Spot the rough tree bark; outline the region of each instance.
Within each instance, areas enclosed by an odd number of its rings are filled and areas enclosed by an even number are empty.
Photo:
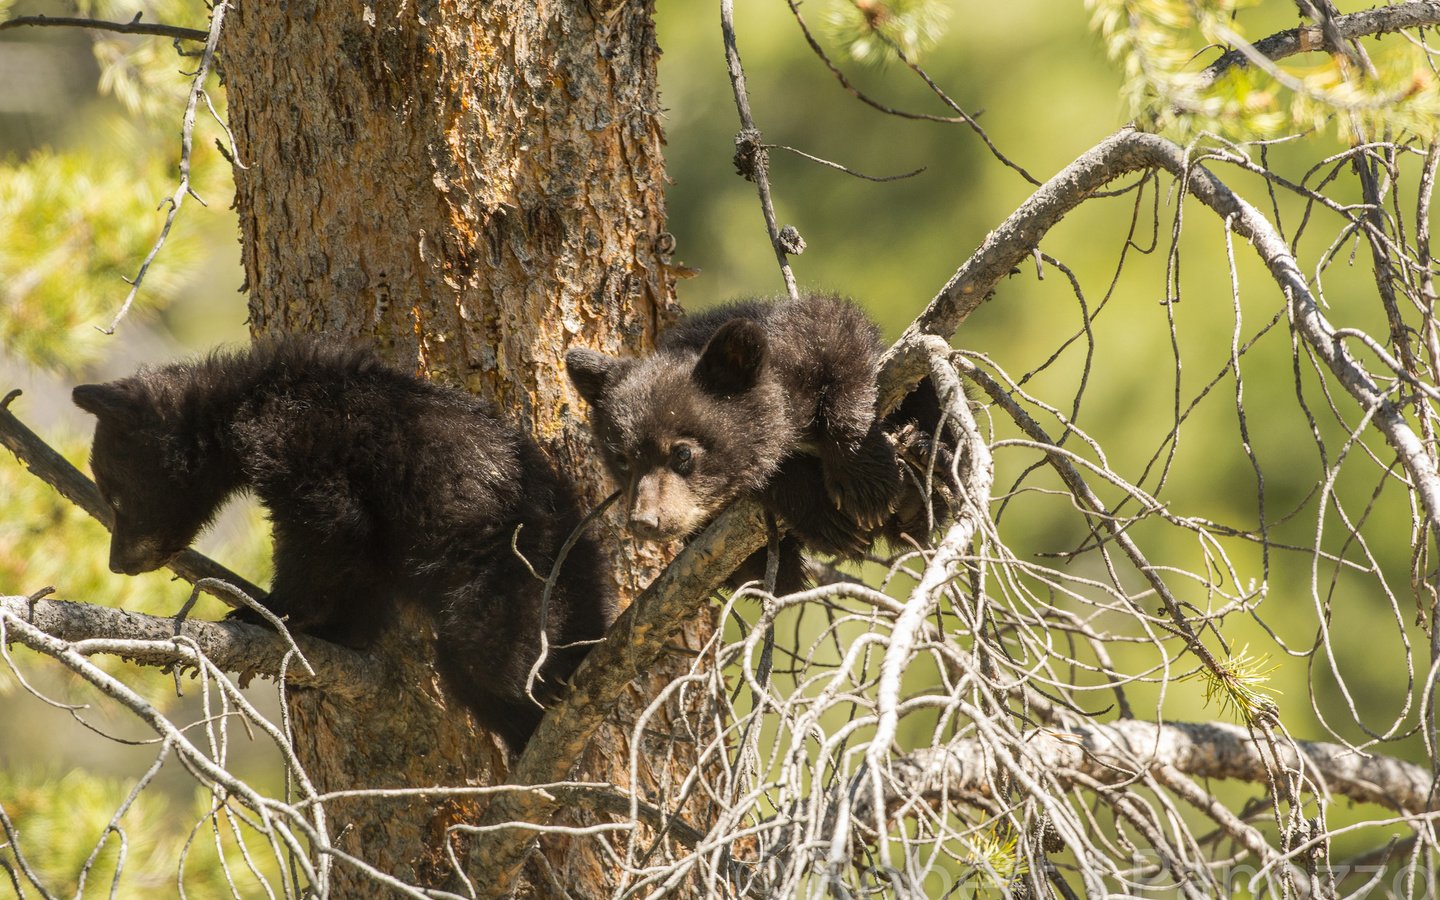
[[[236,154],[237,203],[253,333],[312,331],[370,338],[398,365],[487,396],[517,417],[581,482],[591,504],[609,490],[586,448],[583,411],[570,390],[561,361],[568,347],[582,342],[613,352],[645,351],[674,309],[665,220],[655,41],[649,3],[360,3],[239,4],[229,11],[221,47]],[[413,619],[375,651],[394,674],[382,696],[342,702],[321,691],[296,692],[291,704],[301,758],[319,789],[503,782],[507,759],[442,693],[428,661],[428,623]],[[477,815],[477,805],[452,801],[390,803],[365,800],[334,809],[338,847],[362,852],[376,866],[420,885],[446,886],[443,829]],[[588,839],[566,843],[546,843],[552,876],[581,896],[601,895],[614,872]],[[629,749],[626,729],[608,727],[583,761],[575,777],[625,784]],[[656,554],[616,547],[622,603],[655,572]],[[340,870],[334,895],[352,897],[369,889]],[[685,634],[692,648],[710,625],[701,614]],[[681,752],[667,762],[683,778],[687,757]],[[673,668],[663,662],[652,675],[659,684]],[[650,771],[641,778],[669,779],[669,771]],[[613,548],[617,529],[600,525]]]

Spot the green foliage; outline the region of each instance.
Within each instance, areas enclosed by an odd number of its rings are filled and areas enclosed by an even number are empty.
[[[1295,11],[1287,0],[1085,0],[1092,13],[1092,28],[1101,34],[1110,57],[1121,64],[1124,76],[1122,96],[1130,112],[1145,127],[1172,132],[1182,138],[1204,131],[1242,140],[1271,138],[1299,129],[1321,130],[1333,121],[1341,136],[1354,142],[1386,131],[1431,136],[1440,122],[1440,90],[1422,47],[1406,40],[1367,43],[1365,50],[1374,72],[1364,73],[1343,56],[1306,54],[1271,62],[1254,51],[1247,66],[1237,66],[1213,82],[1203,71],[1218,46],[1227,50],[1250,46],[1241,11],[1254,6],[1256,15],[1270,14],[1256,35],[1271,34],[1277,10]]]
[[[132,114],[155,120],[175,117],[177,110],[183,110],[188,98],[189,84],[175,77],[176,59],[173,49],[155,41],[136,42],[118,39],[101,39],[94,42],[94,52],[101,69],[100,88],[102,93],[113,96]]]
[[[824,21],[831,38],[857,60],[863,62],[884,63],[894,58],[897,49],[912,61],[942,36],[950,7],[939,0],[834,0]]]
[[[967,880],[973,880],[977,896],[990,895],[1000,897],[1010,896],[1009,889],[1027,874],[1026,860],[1019,852],[1018,840],[1009,827],[998,824],[965,839],[965,862],[974,869]]]
[[[132,160],[149,160],[141,177],[112,161],[110,147],[134,143],[122,127],[114,127],[115,137],[104,154],[84,151],[68,154],[38,153],[23,162],[0,167],[0,303],[7,311],[0,319],[0,344],[36,365],[61,370],[92,358],[100,351],[93,325],[104,325],[119,307],[127,289],[123,278],[131,278],[156,237],[161,220],[156,213],[156,199],[166,193],[163,169],[149,156],[121,153]],[[179,232],[166,247],[166,256],[148,273],[144,288],[160,298],[175,289],[184,273],[184,262],[194,258],[194,240]]]
[[[103,94],[114,96],[133,115],[140,115],[170,130],[184,108],[192,81],[176,69],[194,70],[194,63],[177,60],[176,50],[170,41],[101,32],[96,34],[93,45],[101,73],[99,86]],[[207,27],[203,6],[183,0],[153,0],[143,4],[112,2],[108,0],[78,0],[77,5],[82,15],[111,20],[127,21],[138,15],[149,21],[202,29]],[[199,44],[189,43],[181,46],[187,51],[198,52]]]
[[[105,832],[108,823],[130,795],[134,784],[73,770],[63,775],[52,772],[0,769],[0,796],[6,813],[18,833],[20,851],[39,881],[52,895],[86,897],[148,898],[177,895],[178,860],[185,854],[184,889],[191,896],[216,897],[233,895],[224,877],[228,869],[241,896],[253,896],[261,889],[241,854],[230,819],[223,814],[211,818],[212,801],[207,791],[197,791],[189,810],[176,810],[170,798],[148,785],[117,823],[124,836],[124,856],[121,860],[121,835]],[[258,834],[244,834],[252,861],[269,883],[276,883],[274,858],[260,846]],[[103,835],[107,839],[87,872],[81,894],[80,874]],[[15,869],[15,847],[0,844],[0,860]],[[118,863],[121,867],[117,891],[110,894]]]
[[[105,137],[69,153],[39,152],[24,160],[0,165],[0,335],[0,341],[9,351],[38,366],[68,371],[99,356],[105,342],[94,326],[105,326],[116,313],[141,262],[155,241],[165,218],[156,205],[175,190],[178,143],[167,137],[165,146],[124,120],[112,117],[92,128]],[[146,308],[164,308],[192,271],[202,249],[194,228],[176,226],[141,286]],[[200,194],[222,195],[227,167],[202,160],[196,168],[206,183],[196,187]]]

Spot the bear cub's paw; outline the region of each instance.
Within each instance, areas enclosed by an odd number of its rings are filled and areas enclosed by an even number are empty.
[[[821,445],[821,456],[826,494],[837,510],[854,520],[860,529],[873,529],[883,524],[893,511],[901,485],[899,468],[893,444],[886,436],[880,423],[876,422],[855,449]]]

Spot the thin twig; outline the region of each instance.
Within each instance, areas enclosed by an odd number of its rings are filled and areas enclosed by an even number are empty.
[[[910,61],[897,45],[878,31],[874,33],[891,46],[905,65],[918,75],[941,101],[955,112],[956,116],[943,116],[905,111],[881,103],[858,89],[844,73],[830,58],[813,35],[799,9],[799,0],[787,0],[791,12],[811,49],[846,91],[861,102],[885,114],[907,119],[950,124],[962,124],[970,128],[982,141],[995,159],[1016,172],[1029,183],[1038,185],[1039,181],[1022,167],[1012,161],[1001,152],[977,120],[978,112],[972,115],[958,105],[921,69]]]
[[[622,495],[620,490],[613,492],[585,515],[569,534],[559,550],[549,573],[545,578],[540,605],[539,626],[539,653],[527,676],[526,687],[526,696],[539,707],[545,706],[534,696],[533,689],[550,651],[547,626],[553,592],[558,583],[564,562],[573,548],[591,524]],[[529,563],[516,548],[515,552],[529,568]]]
[[[193,79],[183,119],[181,151],[179,165],[180,178],[176,189],[161,205],[169,208],[159,236],[140,266],[129,291],[120,309],[107,327],[96,329],[107,335],[113,335],[120,321],[128,314],[151,264],[165,243],[185,198],[191,195],[204,205],[204,201],[190,187],[190,170],[196,112],[199,101],[204,94],[204,85],[214,61],[224,18],[229,6],[229,0],[217,0],[211,11],[210,26],[198,68]]]
[[[874,182],[890,182],[914,177],[924,172],[926,167],[921,167],[909,172],[890,176],[874,176],[859,172],[843,165],[810,154],[789,146],[770,144],[766,148],[784,150],[808,160],[862,179]]]
[[[127,34],[137,34],[159,36],[192,41],[207,41],[207,31],[169,25],[144,23],[140,21],[141,14],[137,13],[134,19],[127,23],[75,17],[55,17],[43,15],[20,16],[0,23],[0,31],[21,27],[73,27]]]
[[[721,23],[728,70],[742,128],[736,138],[736,163],[742,175],[756,184],[766,226],[788,294],[792,298],[798,298],[798,289],[772,203],[768,175],[768,154],[750,110],[743,69],[740,58],[733,23],[733,0],[721,0]]]

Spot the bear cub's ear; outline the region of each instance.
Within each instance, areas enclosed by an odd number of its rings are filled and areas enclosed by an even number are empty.
[[[763,327],[752,319],[736,318],[728,321],[717,330],[707,343],[693,371],[694,378],[703,390],[716,396],[728,397],[744,393],[755,386],[768,360],[768,342]]]
[[[121,418],[127,417],[135,411],[136,399],[131,392],[115,383],[80,385],[73,389],[72,398],[75,404],[83,410],[98,417]]]
[[[617,359],[587,348],[576,348],[567,352],[565,359],[567,371],[572,382],[585,400],[592,405],[596,405],[603,391],[608,378],[618,363]]]

